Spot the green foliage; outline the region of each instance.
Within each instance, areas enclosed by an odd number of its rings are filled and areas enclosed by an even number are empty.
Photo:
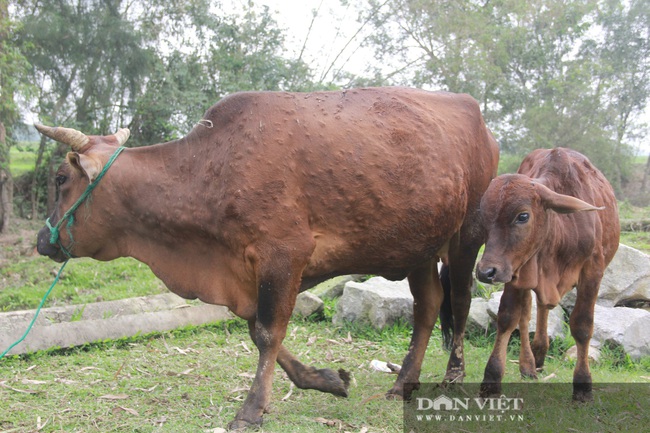
[[[640,0],[625,2],[618,0],[538,0],[530,2],[507,0],[485,2],[463,1],[391,0],[383,2],[369,0],[360,7],[363,20],[371,20],[376,30],[371,42],[376,48],[376,55],[385,65],[400,72],[394,77],[397,82],[472,94],[481,104],[483,113],[501,145],[502,153],[524,155],[536,148],[571,147],[587,155],[605,174],[618,192],[629,173],[633,151],[630,141],[640,135],[641,116],[650,96],[650,40],[647,2]]]

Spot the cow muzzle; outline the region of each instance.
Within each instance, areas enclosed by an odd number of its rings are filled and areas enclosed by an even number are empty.
[[[37,250],[40,255],[46,256],[53,260],[57,262],[62,262],[66,260],[66,257],[58,246],[50,243],[51,233],[48,227],[44,227],[38,232],[37,239]]]

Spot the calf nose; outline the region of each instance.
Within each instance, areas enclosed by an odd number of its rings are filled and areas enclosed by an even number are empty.
[[[481,267],[477,267],[477,276],[479,280],[480,281],[484,283],[491,284],[492,284],[494,279],[497,272],[496,268],[495,267],[491,267],[484,269],[479,268]]]

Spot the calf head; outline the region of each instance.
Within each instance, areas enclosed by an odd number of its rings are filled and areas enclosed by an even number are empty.
[[[62,221],[58,238],[52,239],[51,227],[55,227],[68,210],[78,201],[90,183],[95,180],[112,154],[125,143],[129,136],[129,129],[121,129],[112,136],[88,136],[74,129],[59,127],[53,128],[41,125],[36,125],[37,130],[44,135],[71,147],[65,159],[56,172],[55,179],[57,196],[54,210],[48,220],[48,224],[39,231],[37,241],[37,250],[41,255],[45,255],[56,261],[61,262],[73,255],[78,257],[83,256],[95,257],[103,247],[101,241],[107,237],[102,235],[102,224],[100,212],[94,210],[98,206],[81,205],[67,221]]]
[[[483,223],[488,236],[483,255],[477,266],[477,278],[484,283],[511,283],[523,288],[535,288],[537,275],[537,260],[531,260],[541,248],[547,240],[550,227],[549,212],[568,213],[583,211],[592,211],[600,209],[574,197],[557,193],[525,175],[516,174],[499,176],[493,180],[482,198],[480,206]]]

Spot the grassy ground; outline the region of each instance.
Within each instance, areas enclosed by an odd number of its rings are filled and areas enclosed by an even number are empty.
[[[257,353],[248,337],[246,326],[241,320],[221,323],[132,339],[94,344],[70,350],[55,350],[5,359],[0,364],[0,398],[3,402],[3,410],[0,414],[0,431],[87,432],[127,431],[132,432],[202,432],[224,427],[234,416],[250,385],[257,360]],[[398,325],[381,332],[353,325],[338,328],[320,321],[295,320],[290,325],[285,345],[308,364],[347,369],[353,377],[349,399],[344,399],[311,391],[295,389],[282,371],[276,368],[271,410],[265,417],[264,432],[325,432],[342,431],[397,432],[402,430],[403,410],[402,403],[383,399],[383,394],[392,384],[395,376],[374,371],[369,366],[370,360],[377,359],[399,363],[408,346],[410,328]],[[595,383],[630,382],[650,383],[650,360],[634,363],[609,350],[601,362],[592,368]],[[598,415],[603,426],[609,426],[613,419],[589,406],[571,404],[570,389],[556,397],[561,416],[589,426]],[[480,382],[485,361],[489,354],[491,338],[474,336],[467,342],[467,382]],[[555,342],[542,377],[545,384],[571,382],[573,364],[560,355],[564,342]],[[428,350],[422,375],[423,382],[440,382],[448,354],[441,349],[439,335],[435,332]],[[528,414],[530,420],[519,427],[524,431],[552,431],[553,416],[542,426]],[[632,433],[649,418],[641,418],[634,409],[625,430]],[[506,381],[521,382],[516,363],[507,363]],[[518,344],[516,338],[511,345],[510,359],[516,359]],[[589,431],[619,431],[608,427]]]

